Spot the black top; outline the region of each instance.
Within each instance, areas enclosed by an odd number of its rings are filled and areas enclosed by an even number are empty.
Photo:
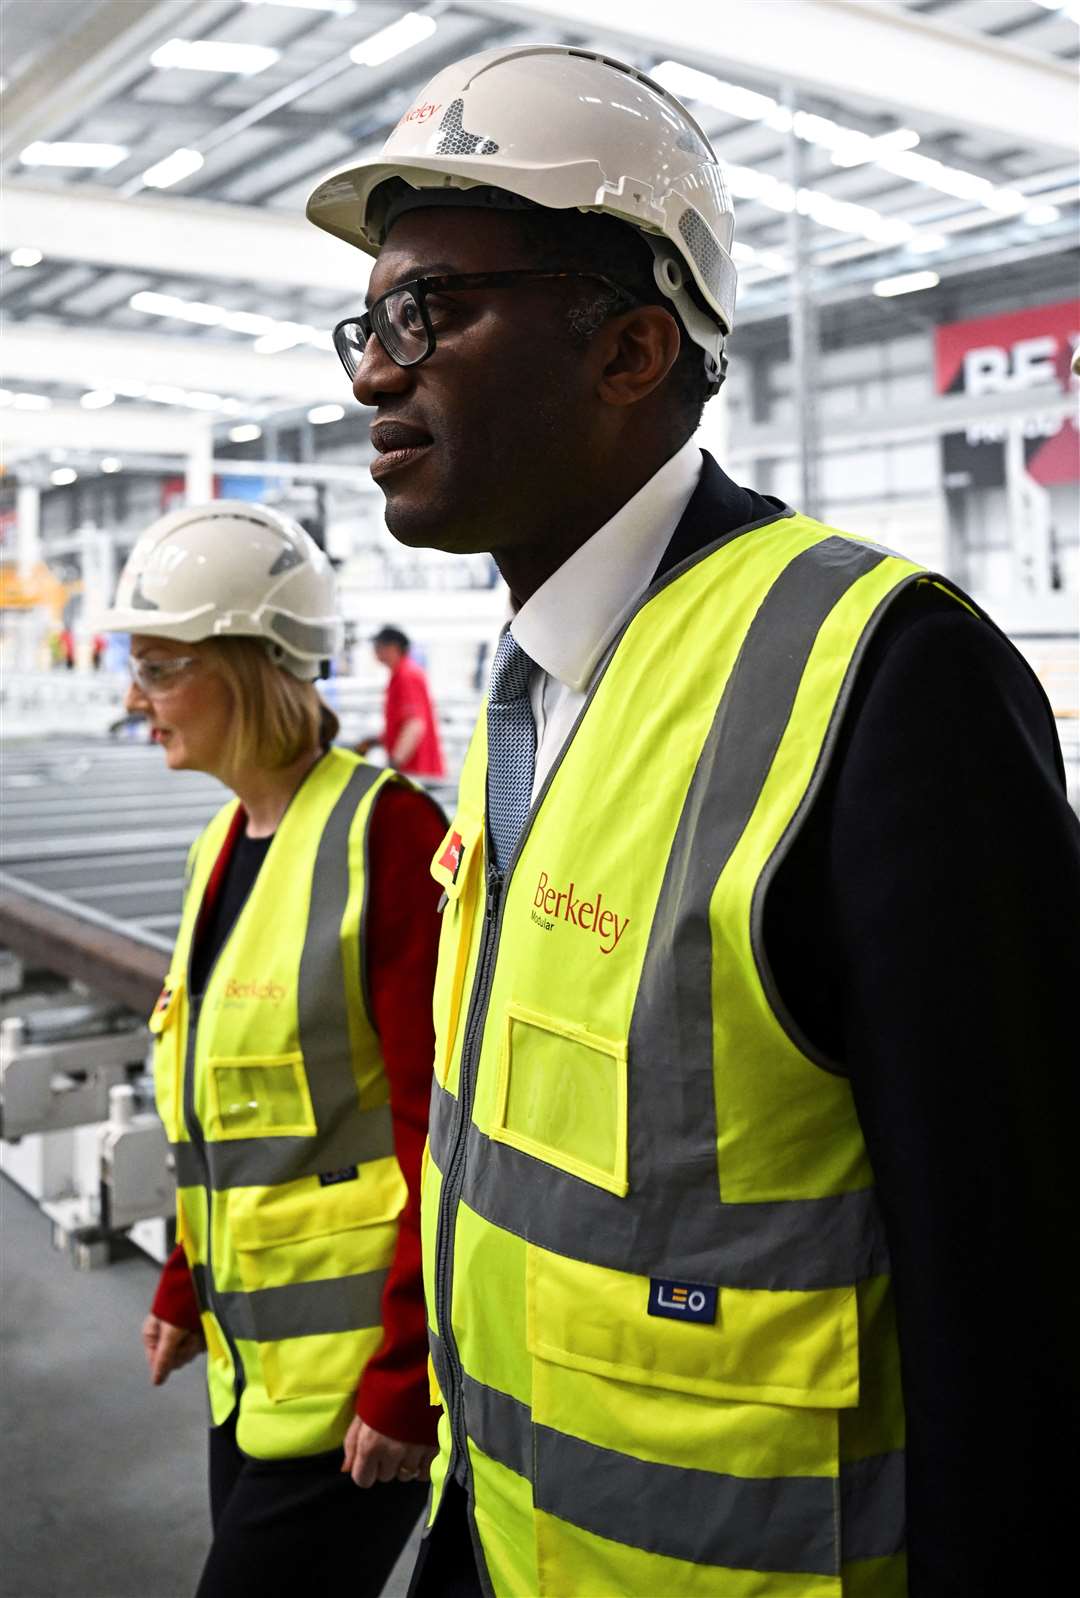
[[[1080,828],[1065,799],[1060,754],[1045,698],[1031,671],[999,632],[928,585],[917,585],[893,603],[861,666],[826,779],[767,896],[764,945],[780,994],[805,1036],[847,1070],[879,1192],[893,1265],[908,1435],[909,1598],[968,1598],[1057,1592],[1072,1552],[1071,1518],[1080,1430],[1075,1351],[1080,1308],[1071,1165],[1080,1113],[1074,998],[1080,967]],[[660,568],[662,572],[731,529],[776,515],[777,503],[734,485],[707,456],[701,482]]]
[[[191,958],[191,986],[193,995],[200,995],[204,990],[212,967],[253,887],[272,840],[272,836],[254,839],[241,832],[235,842],[213,905],[195,940]]]

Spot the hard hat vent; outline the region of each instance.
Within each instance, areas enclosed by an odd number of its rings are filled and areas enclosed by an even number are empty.
[[[287,647],[304,654],[317,654],[321,651],[326,652],[326,631],[324,627],[313,626],[278,612],[269,619],[269,630],[278,636]]]
[[[736,273],[731,261],[722,251],[711,230],[696,210],[687,208],[679,218],[678,228],[687,250],[710,294],[721,304],[732,304],[734,298]]]
[[[715,160],[714,153],[705,141],[693,128],[686,126],[681,129],[675,141],[678,148],[702,162],[711,162]]]
[[[500,144],[482,135],[470,133],[463,127],[464,100],[460,97],[455,99],[447,106],[440,124],[441,137],[437,146],[437,154],[442,155],[491,155],[498,152]]]
[[[286,544],[271,566],[269,573],[271,577],[280,575],[303,564],[304,557],[300,550],[292,544]]]
[[[158,602],[148,597],[143,591],[141,574],[137,579],[133,588],[129,602],[132,609],[154,611],[161,608]]]

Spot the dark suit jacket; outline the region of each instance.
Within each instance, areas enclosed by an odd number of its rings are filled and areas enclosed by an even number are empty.
[[[934,590],[921,587],[900,598],[868,650],[846,712],[830,772],[799,837],[771,887],[765,913],[765,946],[782,996],[808,1037],[847,1068],[881,1197],[894,1268],[908,1433],[909,1598],[1017,1598],[1061,1592],[1071,1553],[1080,1418],[1076,1378],[1080,1302],[1074,1168],[1080,1115],[1075,1017],[1080,955],[1080,829],[1064,795],[1060,753],[1041,687],[1010,645],[990,626]],[[729,530],[776,515],[781,503],[737,486],[706,456],[702,478],[659,568],[661,574]]]

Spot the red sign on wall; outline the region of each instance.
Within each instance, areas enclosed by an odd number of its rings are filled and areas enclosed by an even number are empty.
[[[1080,342],[1080,299],[999,315],[939,326],[935,335],[936,390],[939,394],[962,393],[973,397],[995,393],[1011,393],[1024,398],[1025,462],[1030,475],[1045,486],[1080,480],[1080,438],[1074,421],[1040,408],[1040,399],[1057,398],[1076,384],[1069,374],[1072,351]],[[1004,441],[1008,423],[991,419],[943,439],[946,487],[1001,486],[1004,482]]]

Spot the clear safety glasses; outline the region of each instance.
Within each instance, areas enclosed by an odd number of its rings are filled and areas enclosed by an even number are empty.
[[[387,355],[399,366],[406,367],[421,363],[435,352],[439,330],[450,314],[450,301],[440,302],[440,296],[479,289],[509,287],[525,280],[585,279],[597,282],[616,294],[626,308],[640,303],[637,297],[605,275],[590,272],[522,269],[417,278],[398,285],[379,297],[365,314],[341,321],[333,330],[333,344],[352,383],[372,335],[377,336]]]
[[[189,656],[171,657],[159,660],[138,659],[129,655],[127,666],[132,682],[147,696],[160,696],[169,692],[180,683],[192,667],[197,665],[197,657]]]

